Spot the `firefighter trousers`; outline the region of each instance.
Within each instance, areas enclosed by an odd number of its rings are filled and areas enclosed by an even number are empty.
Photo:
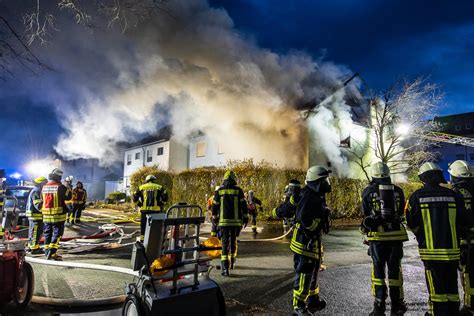
[[[387,288],[385,271],[387,266],[389,293],[392,304],[404,301],[403,280],[401,262],[403,255],[403,241],[371,241],[369,245],[369,255],[371,256],[373,264],[372,267],[372,294],[377,301],[384,302],[387,297]]]
[[[30,250],[35,250],[40,248],[40,240],[43,233],[43,227],[44,225],[42,220],[39,220],[29,219],[28,243]]]
[[[474,306],[473,302],[474,296],[474,243],[469,245],[465,245],[461,246],[461,260],[460,262],[462,274],[462,285],[464,293],[464,306],[465,306],[472,310]]]
[[[429,313],[432,315],[458,315],[460,302],[458,291],[457,277],[458,265],[458,261],[427,261],[423,261],[425,268],[425,274],[429,295]]]
[[[231,226],[224,226],[219,228],[219,234],[221,238],[222,245],[221,262],[222,269],[228,270],[231,262],[234,263],[236,259],[237,255],[237,237],[239,234],[241,227]]]
[[[255,211],[254,210],[252,214],[251,212],[251,227],[253,232],[257,232],[257,212]]]
[[[66,216],[67,222],[68,222],[73,219],[74,211],[73,206],[74,205],[70,203],[66,203],[67,213],[67,218]]]
[[[84,208],[84,204],[73,204],[73,215],[71,219],[71,221],[76,221],[81,219],[82,211]]]
[[[295,272],[293,296],[293,308],[296,310],[301,308],[305,308],[307,304],[314,300],[319,300],[319,293],[318,274],[320,266],[320,259],[312,258],[298,254],[294,254],[294,266]]]
[[[44,224],[44,245],[45,255],[55,257],[59,246],[60,240],[64,233],[64,227],[65,223],[63,220],[59,222],[52,222],[54,223],[46,222]]]

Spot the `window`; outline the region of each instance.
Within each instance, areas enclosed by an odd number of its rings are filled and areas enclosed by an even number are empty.
[[[204,142],[200,142],[202,143],[197,143],[196,148],[196,157],[205,157],[206,149],[206,143]]]
[[[465,128],[468,130],[472,129],[471,128],[471,124],[470,123],[466,123]]]
[[[138,153],[135,153],[135,160],[139,160],[140,158],[140,152],[136,152]]]
[[[462,130],[461,129],[461,126],[457,124],[455,126],[455,130],[458,131]]]
[[[217,154],[219,154],[217,155],[224,154],[224,152],[222,147],[219,143],[218,146]]]
[[[457,154],[456,156],[456,160],[464,160],[465,159],[465,155],[463,154]]]
[[[474,161],[474,153],[471,153],[470,156],[469,156],[471,161]]]
[[[151,162],[152,160],[152,152],[151,150],[147,150],[147,162]]]
[[[164,154],[164,148],[162,147],[158,147],[157,151],[157,155],[159,156]]]
[[[131,154],[127,154],[127,165],[131,165],[132,159],[132,155]]]

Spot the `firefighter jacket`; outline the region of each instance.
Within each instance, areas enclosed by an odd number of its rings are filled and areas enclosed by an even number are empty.
[[[62,184],[51,179],[47,184],[43,186],[42,193],[43,204],[41,210],[43,217],[43,221],[47,223],[54,223],[59,222],[66,221],[67,213],[66,201],[72,199],[72,191]]]
[[[38,187],[34,187],[30,192],[28,198],[26,209],[26,215],[30,220],[34,220],[39,221],[43,220],[43,216],[41,212],[43,202],[42,198],[41,189]]]
[[[301,198],[301,193],[300,193],[296,195],[286,196],[284,200],[274,211],[274,216],[280,218],[293,218],[295,215],[297,207],[297,205]]]
[[[399,187],[388,182],[384,182],[377,180],[373,180],[364,190],[362,194],[362,208],[364,220],[362,225],[367,235],[369,241],[408,241],[408,235],[405,227],[403,224],[403,212],[405,201],[403,190]],[[384,218],[382,212],[383,208],[387,208],[391,214],[390,218]],[[367,218],[370,218],[372,223],[371,227],[364,225],[367,221]],[[389,192],[387,199],[384,192]]]
[[[134,202],[140,207],[140,211],[153,211],[158,212],[163,211],[164,204],[168,199],[168,195],[166,189],[162,186],[156,183],[149,182],[140,186],[136,192],[133,197]]]
[[[408,227],[413,231],[417,239],[419,247],[420,258],[425,261],[451,261],[460,259],[460,251],[459,246],[460,238],[465,235],[470,226],[470,218],[466,216],[464,205],[461,197],[452,190],[437,185],[429,184],[425,184],[424,187],[414,192],[410,198],[406,210],[406,214]]]
[[[302,189],[301,198],[296,207],[295,228],[291,241],[290,248],[294,253],[308,257],[318,259],[321,257],[320,248],[322,230],[326,225],[329,220],[329,212],[324,203],[324,195],[315,191],[307,186]]]
[[[251,214],[257,214],[257,211],[261,211],[262,207],[262,203],[261,200],[255,197],[251,200],[247,198],[246,202],[247,204],[248,213]]]
[[[474,213],[473,207],[474,191],[474,182],[467,182],[465,183],[453,184],[453,190],[457,193],[463,198],[464,204],[465,209],[467,213],[467,216],[471,218],[471,221],[473,221]],[[461,240],[461,244],[467,244],[469,239],[469,244],[474,244],[474,226],[471,226],[468,233],[466,237]]]
[[[218,222],[218,227],[239,227],[248,222],[248,215],[247,204],[242,189],[236,185],[234,181],[225,180],[223,184],[219,189],[215,191],[214,195],[212,213],[213,217],[213,221]]]
[[[76,204],[83,205],[86,203],[87,199],[87,192],[85,189],[79,188],[75,188],[72,193],[72,198],[73,204]]]
[[[0,209],[2,209],[4,204],[4,198],[2,197],[0,197]],[[0,195],[4,195],[6,194],[6,190],[0,187]]]
[[[73,195],[72,196],[73,188],[68,182],[66,185],[65,185],[67,189],[71,192],[70,198],[65,201],[65,204],[72,205],[73,203],[73,199],[72,201]]]

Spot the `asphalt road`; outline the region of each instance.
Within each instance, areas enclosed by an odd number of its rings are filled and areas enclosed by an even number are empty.
[[[210,275],[221,287],[225,296],[229,315],[288,315],[291,311],[291,300],[294,274],[292,253],[290,252],[288,239],[276,241],[261,241],[257,240],[278,236],[282,233],[279,225],[259,227],[258,239],[253,239],[251,232],[247,229],[240,235],[239,252],[236,269],[231,271],[231,277],[222,277],[219,270],[213,269]],[[327,308],[319,313],[323,315],[354,315],[367,314],[372,308],[373,299],[371,295],[371,262],[367,252],[367,246],[363,245],[361,236],[356,228],[334,229],[323,240],[327,270],[320,273],[320,287],[321,295],[327,302]],[[63,298],[78,298],[82,299],[101,298],[124,294],[124,286],[131,281],[132,277],[115,273],[63,268],[53,268],[34,264],[36,278],[35,295]],[[423,268],[418,256],[416,244],[411,234],[410,241],[405,243],[403,266],[405,284],[404,288],[406,301],[409,309],[407,315],[422,315],[426,309],[427,295]],[[118,249],[88,251],[75,254],[64,254],[64,261],[71,261],[130,267],[131,246]],[[84,312],[87,310],[53,310],[44,306],[32,305],[30,314],[43,315],[59,312]],[[71,230],[67,234],[91,233],[98,228],[93,222]],[[99,314],[95,311],[93,315],[120,315],[120,309]],[[125,224],[125,232],[136,231],[136,226]],[[218,265],[219,260],[214,260],[213,264]],[[206,225],[202,231],[210,230]]]

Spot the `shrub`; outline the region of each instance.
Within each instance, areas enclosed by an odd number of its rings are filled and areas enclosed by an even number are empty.
[[[110,192],[108,196],[108,199],[109,203],[117,203],[121,200],[126,200],[126,195],[124,192],[116,191],[114,192]]]

